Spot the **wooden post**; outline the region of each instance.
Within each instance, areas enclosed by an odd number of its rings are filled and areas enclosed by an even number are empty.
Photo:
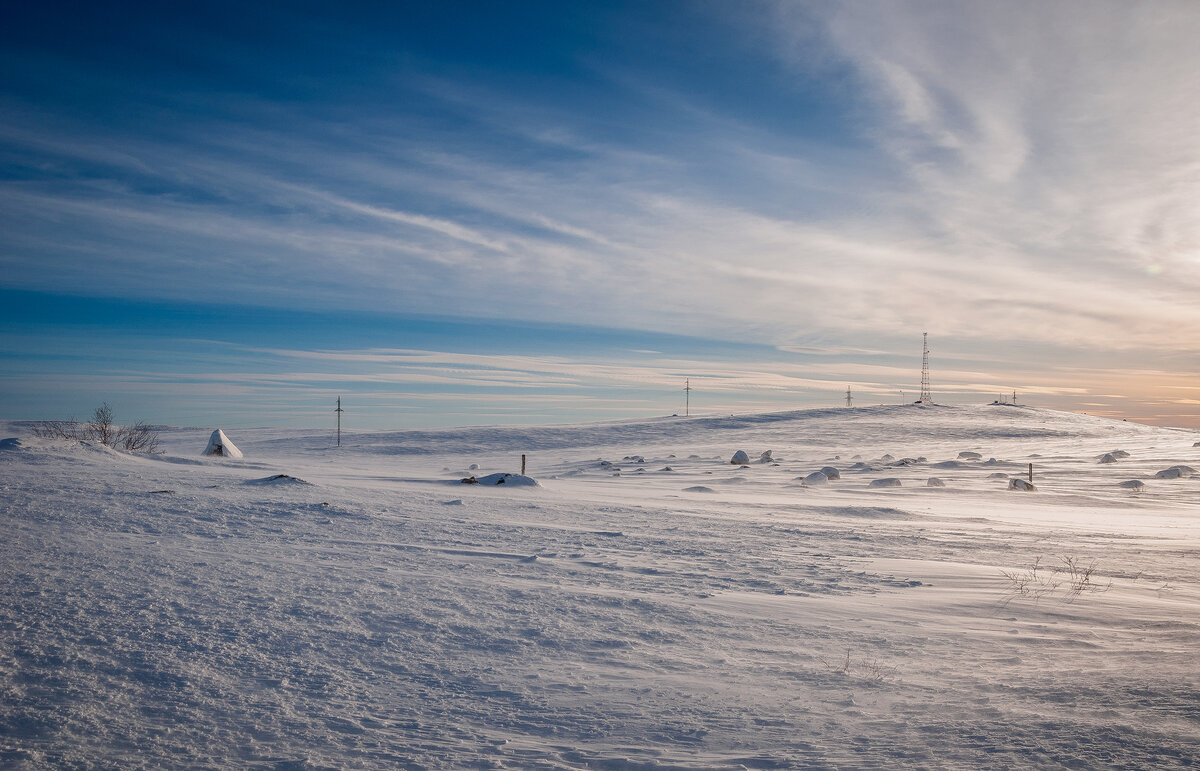
[[[526,455],[522,453],[521,460],[521,475],[525,475],[526,471]]]
[[[1033,483],[1033,465],[1031,461],[1028,468],[1028,477],[1031,484]]]

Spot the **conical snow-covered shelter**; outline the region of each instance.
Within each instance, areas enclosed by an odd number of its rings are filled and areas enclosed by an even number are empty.
[[[203,454],[206,456],[220,456],[235,459],[239,459],[243,458],[243,454],[229,439],[219,428],[213,431],[206,449]]]

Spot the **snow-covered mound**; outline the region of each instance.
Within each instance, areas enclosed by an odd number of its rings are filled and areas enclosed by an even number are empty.
[[[331,430],[242,430],[237,437],[251,461],[218,464],[195,456],[209,430],[162,430],[160,454],[148,457],[39,440],[22,424],[0,424],[0,435],[17,438],[0,462],[0,768],[528,768],[532,769],[943,768],[1187,768],[1200,748],[1194,642],[1200,638],[1200,514],[1196,481],[1182,469],[1200,466],[1194,433],[1030,408],[902,406],[544,426],[357,433],[339,449]],[[456,482],[481,468],[513,468],[523,454],[540,487],[522,494]],[[1024,478],[1033,462],[1037,494],[1008,493],[988,472]],[[774,448],[771,463],[729,465],[731,447]],[[837,483],[805,491],[795,479],[836,466],[843,467]],[[1127,486],[1174,467],[1175,480]],[[881,475],[901,484],[881,491],[869,487]]]

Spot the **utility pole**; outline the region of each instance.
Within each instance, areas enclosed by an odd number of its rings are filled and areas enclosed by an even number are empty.
[[[340,394],[337,399],[337,406],[335,412],[337,415],[337,446],[340,447],[340,423],[341,413],[345,411],[341,408],[340,399]]]
[[[690,379],[685,378],[685,417],[690,417],[690,391],[692,390],[690,387]]]
[[[927,343],[928,335],[926,331],[923,335],[923,353],[921,383],[921,394],[918,402],[922,404],[931,404],[932,400],[929,379],[929,351]]]
[[[849,386],[847,386],[846,395],[846,407],[848,408],[853,406],[853,402],[851,390]]]

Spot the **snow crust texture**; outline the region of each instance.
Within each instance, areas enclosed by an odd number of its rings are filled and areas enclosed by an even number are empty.
[[[238,431],[244,460],[196,458],[207,431],[168,430],[159,456],[145,457],[38,439],[21,423],[0,428],[0,673],[0,768],[810,769],[849,768],[1184,768],[1200,758],[1200,560],[1200,478],[1182,470],[1200,464],[1192,433],[1011,406],[956,408],[905,405],[716,418],[679,418],[543,428],[491,428],[343,434],[339,449],[328,431]],[[536,485],[463,485],[462,477],[511,473],[525,453]],[[1032,461],[1037,493],[1015,494],[993,472],[1024,478]],[[772,463],[730,467],[737,448],[774,452]],[[1116,463],[1096,463],[1116,445],[1129,452]],[[827,483],[804,486],[795,481],[816,473]]]

